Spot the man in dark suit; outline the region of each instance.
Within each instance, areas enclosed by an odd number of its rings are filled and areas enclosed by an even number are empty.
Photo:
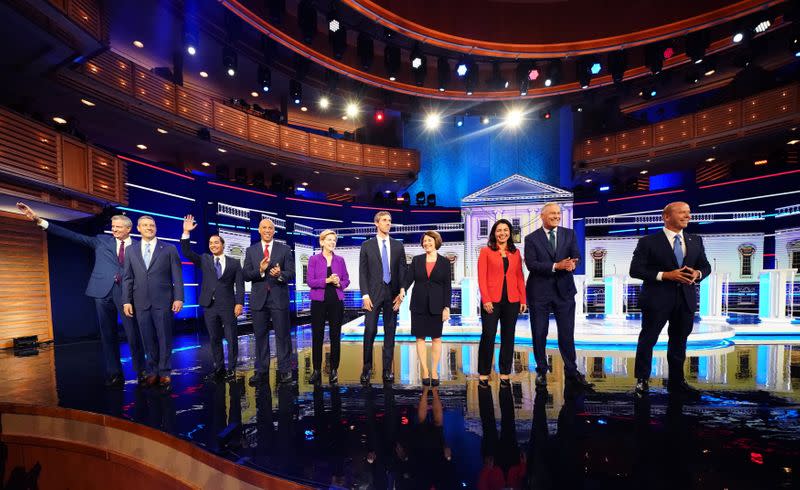
[[[184,219],[181,241],[181,253],[203,271],[199,303],[204,309],[204,319],[208,330],[213,369],[207,380],[216,382],[226,376],[230,379],[234,379],[238,356],[238,342],[237,317],[242,314],[244,299],[244,283],[241,265],[238,259],[224,255],[224,240],[217,234],[209,236],[209,254],[198,254],[190,249],[190,233],[197,226],[192,215],[187,215]],[[228,367],[226,373],[222,345],[222,332],[228,344]]]
[[[147,359],[147,373],[146,384],[153,385],[160,383],[165,390],[171,388],[171,367],[173,315],[182,309],[184,297],[181,262],[176,248],[156,238],[156,223],[152,217],[144,215],[137,220],[137,229],[141,235],[141,241],[126,254],[123,278],[122,296],[125,303],[123,307],[125,315],[132,318],[135,312],[140,329]]]
[[[640,397],[648,393],[653,349],[665,324],[669,322],[668,332],[669,336],[667,354],[669,376],[667,385],[670,392],[697,396],[699,392],[685,381],[683,370],[686,353],[686,344],[693,327],[693,321],[697,303],[696,292],[697,284],[711,272],[701,237],[683,232],[690,220],[690,206],[684,202],[672,202],[664,208],[662,215],[665,225],[662,231],[640,238],[636,247],[630,267],[630,275],[643,281],[639,301],[642,312],[642,328],[638,340],[635,364],[636,385],[635,394]]]
[[[125,253],[130,245],[135,243],[130,236],[132,225],[130,218],[123,215],[116,215],[111,218],[111,235],[101,234],[90,236],[79,234],[38,217],[36,213],[25,203],[18,202],[17,207],[30,219],[49,233],[93,249],[95,253],[94,267],[85,292],[87,296],[94,298],[105,362],[106,378],[106,387],[120,387],[124,384],[118,342],[118,314],[123,314],[122,303],[122,278]],[[123,326],[130,350],[133,368],[140,383],[144,383],[144,359],[138,326],[133,319],[121,315]]]
[[[393,358],[397,313],[406,293],[402,286],[407,265],[404,247],[402,242],[389,237],[392,221],[390,212],[380,211],[373,217],[377,230],[377,236],[363,242],[360,251],[359,271],[360,285],[365,316],[363,355],[363,366],[360,382],[365,385],[369,385],[372,371],[373,345],[377,332],[378,317],[382,312],[384,329],[383,352],[383,383],[394,383]]]
[[[288,246],[274,241],[275,227],[271,219],[262,219],[259,225],[260,240],[247,248],[243,270],[244,280],[251,281],[250,309],[253,319],[253,326],[256,344],[255,374],[249,380],[250,386],[257,386],[268,382],[269,364],[270,360],[268,323],[271,319],[275,332],[278,369],[278,382],[282,384],[292,383],[292,351],[289,309],[290,304],[288,283],[295,279],[295,266],[292,251]]]
[[[526,265],[530,273],[526,285],[526,293],[530,312],[533,344],[537,375],[535,382],[537,387],[544,388],[547,382],[546,375],[548,368],[546,349],[550,312],[554,314],[558,331],[558,345],[564,364],[566,379],[570,386],[585,389],[593,387],[577,369],[574,341],[575,309],[575,296],[577,292],[573,275],[580,253],[574,230],[560,226],[561,216],[560,206],[556,203],[546,203],[541,210],[542,227],[527,235],[525,239],[524,256]]]

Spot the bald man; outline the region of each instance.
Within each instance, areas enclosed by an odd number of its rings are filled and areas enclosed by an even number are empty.
[[[669,336],[667,354],[669,376],[667,386],[670,393],[696,396],[700,393],[685,381],[683,368],[686,355],[686,344],[693,327],[694,314],[697,308],[697,284],[711,272],[701,237],[683,232],[691,219],[689,204],[683,202],[672,202],[665,207],[662,214],[664,228],[659,232],[640,238],[634,252],[629,275],[643,281],[639,301],[642,312],[642,328],[638,340],[635,364],[635,373],[637,380],[635,391],[637,397],[644,397],[649,392],[649,378],[652,366],[652,354],[659,335],[665,324],[669,323],[668,332]]]
[[[255,374],[249,380],[250,386],[257,386],[268,383],[269,364],[270,360],[268,323],[271,319],[275,332],[275,337],[278,373],[277,380],[280,384],[292,382],[292,365],[291,361],[292,349],[290,328],[289,293],[288,283],[295,279],[295,269],[292,251],[286,244],[274,242],[275,224],[269,219],[262,219],[259,225],[260,240],[247,249],[243,270],[244,280],[251,281],[250,310],[253,320],[253,326],[256,345]]]

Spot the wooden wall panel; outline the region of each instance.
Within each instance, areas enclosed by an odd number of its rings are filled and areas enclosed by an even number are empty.
[[[355,165],[361,165],[363,161],[362,145],[354,142],[339,140],[337,140],[337,161]]]
[[[179,86],[177,88],[177,110],[178,115],[189,120],[207,127],[211,127],[213,120],[212,103],[210,99],[199,96]]]
[[[175,113],[175,85],[170,81],[164,79],[136,65],[134,82],[135,88],[135,97],[140,100],[144,101],[163,110],[171,113]]]
[[[225,133],[245,139],[247,139],[247,115],[243,112],[234,108],[226,106],[220,103],[213,102],[214,112],[214,128]]]
[[[363,165],[370,167],[387,168],[389,160],[389,148],[372,145],[363,145]]]
[[[58,137],[56,132],[43,125],[34,122],[9,111],[0,109],[0,169],[13,174],[23,176],[50,183],[55,183],[59,182],[58,163]]]
[[[770,120],[779,118],[787,114],[794,113],[797,109],[797,86],[794,85],[765,92],[743,100],[742,104],[743,120],[744,125],[756,124]]]
[[[735,129],[740,127],[742,123],[741,118],[741,104],[737,101],[712,108],[708,110],[697,113],[695,117],[695,133],[697,137],[704,137]]]
[[[104,84],[113,88],[127,93],[133,95],[133,70],[134,64],[126,59],[110,51],[106,51],[86,63],[85,68],[85,73],[90,77]]]
[[[0,263],[0,348],[11,347],[13,338],[30,335],[38,335],[40,341],[53,340],[51,314],[50,291],[45,233],[20,215],[0,212],[0,245],[4,251],[3,259]]]
[[[80,25],[96,39],[102,39],[101,20],[101,10],[98,2],[94,0],[69,0],[68,5],[68,16],[74,21]]]
[[[694,137],[693,124],[693,118],[689,116],[664,121],[655,125],[653,130],[654,146],[667,145],[689,140]]]
[[[280,132],[277,124],[263,119],[252,116],[248,116],[248,139],[253,142],[274,148],[279,148],[280,138]]]
[[[89,178],[88,149],[86,145],[66,138],[62,138],[62,152],[63,184],[68,187],[85,193],[89,193]]]
[[[419,170],[419,154],[416,150],[402,149],[397,149],[393,148],[389,150],[389,169],[399,169],[416,172]]]
[[[280,135],[281,149],[287,151],[307,155],[309,154],[309,135],[307,132],[284,126],[280,126]]]
[[[309,134],[309,152],[310,156],[326,160],[336,161],[336,152],[337,148],[335,139],[313,134]]]
[[[121,202],[121,196],[119,194],[120,185],[119,185],[119,171],[117,167],[119,163],[117,159],[112,155],[92,148],[90,163],[90,193],[99,197],[104,197],[110,201],[117,202]]]

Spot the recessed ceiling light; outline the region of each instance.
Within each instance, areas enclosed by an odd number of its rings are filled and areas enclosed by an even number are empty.
[[[137,40],[134,40],[133,43],[134,46],[141,49],[142,47],[143,49],[144,45],[141,41]]]
[[[794,139],[787,142],[788,145],[797,145],[795,144],[800,143],[800,140],[796,139]]]
[[[315,169],[314,174],[320,174],[320,173],[317,169],[316,171]]]
[[[258,92],[254,91],[252,91],[250,95],[253,97],[257,97],[259,96]]]
[[[276,166],[279,165],[275,162],[269,162],[271,166]]]
[[[81,101],[84,105],[91,107],[94,107],[96,104],[93,102],[87,99],[82,98]]]
[[[168,131],[162,128],[157,128],[157,132],[161,134],[167,134],[168,132]]]
[[[202,166],[207,167],[211,166],[212,165],[208,162],[205,161],[201,163]]]
[[[397,179],[393,179],[393,182],[396,183],[399,181]]]
[[[203,71],[200,71],[199,73],[201,77],[206,78],[209,76],[207,72]]]
[[[648,173],[648,170],[642,170],[641,169],[640,174],[645,175]]]
[[[344,191],[348,192],[352,189],[350,187],[346,187],[345,186]]]
[[[591,183],[592,181],[592,179],[585,179],[585,183]]]
[[[715,161],[717,159],[714,157],[709,157],[705,159],[705,161],[710,163],[711,162]]]
[[[756,160],[754,161],[754,165],[764,165],[768,163],[768,160],[766,159],[762,159],[760,160]]]
[[[356,181],[357,180],[360,180],[360,177],[359,176],[355,176]]]
[[[62,125],[67,123],[67,120],[61,117],[57,116],[55,117],[53,117],[53,121],[59,124],[63,124]]]
[[[308,108],[305,106],[303,106],[299,109],[304,112],[308,111]]]
[[[308,182],[302,182],[301,185],[303,186],[307,186],[309,185]]]
[[[147,150],[147,146],[143,144],[137,144],[136,147],[141,150]]]
[[[384,192],[385,194],[389,194],[392,192],[389,190],[385,190]]]
[[[343,115],[342,118],[342,120],[347,120],[348,118],[348,116],[347,115]]]
[[[225,149],[220,147],[219,149],[218,147],[218,151],[222,153],[226,153],[228,151]]]

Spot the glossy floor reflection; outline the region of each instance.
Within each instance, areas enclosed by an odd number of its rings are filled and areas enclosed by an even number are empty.
[[[597,386],[597,393],[587,395],[565,392],[558,351],[552,351],[554,368],[547,392],[536,392],[529,370],[533,358],[529,345],[517,346],[511,387],[501,388],[495,379],[488,389],[479,389],[475,375],[477,343],[444,343],[441,387],[433,389],[421,387],[413,344],[398,343],[394,368],[399,382],[392,387],[360,387],[361,344],[343,344],[340,386],[315,389],[307,383],[310,372],[310,331],[299,328],[295,341],[298,354],[297,385],[256,390],[245,383],[252,372],[252,337],[240,337],[240,375],[233,383],[204,383],[209,360],[204,337],[184,336],[177,338],[172,393],[138,388],[133,382],[116,392],[103,388],[98,343],[87,342],[54,347],[29,358],[15,358],[8,352],[0,353],[0,400],[70,407],[118,416],[167,431],[236,462],[320,488],[784,488],[798,485],[800,441],[800,345],[742,345],[692,352],[686,366],[687,379],[705,393],[698,402],[668,397],[660,382],[666,367],[662,352],[653,362],[653,393],[648,401],[634,403],[632,395],[633,351],[579,350],[579,366]]]

